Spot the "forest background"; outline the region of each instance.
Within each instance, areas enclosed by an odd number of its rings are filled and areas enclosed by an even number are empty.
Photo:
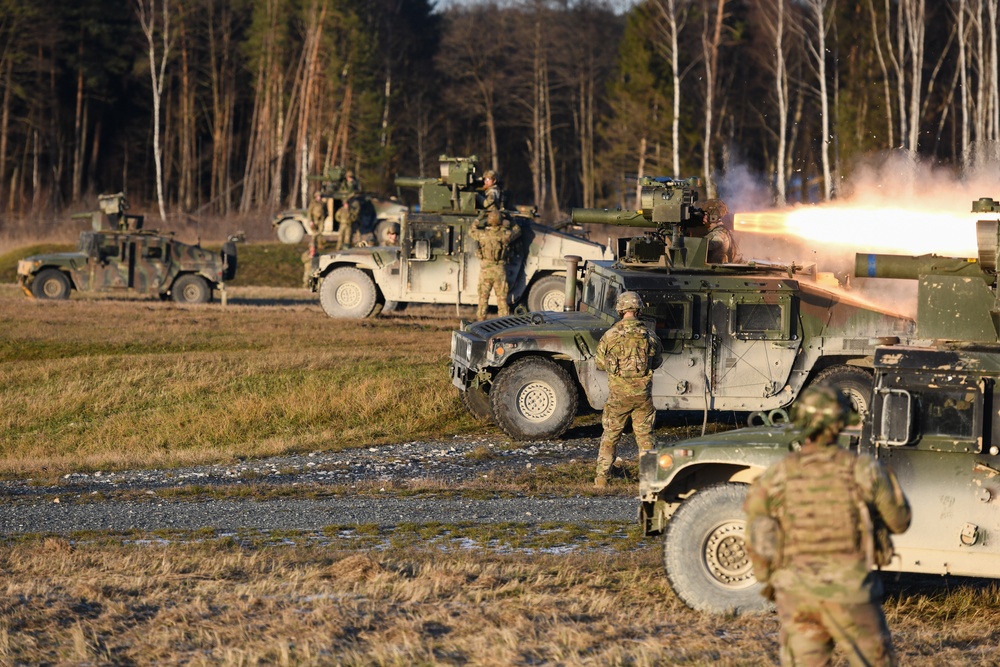
[[[960,174],[995,163],[999,131],[997,0],[645,0],[626,5],[605,0],[519,0],[436,5],[426,0],[0,0],[0,233],[20,225],[43,231],[68,210],[92,210],[96,193],[126,191],[135,209],[163,217],[240,216],[265,220],[275,209],[303,206],[316,184],[307,178],[337,164],[353,167],[369,193],[395,194],[394,175],[433,175],[440,155],[479,155],[484,168],[498,169],[514,203],[534,203],[546,220],[563,219],[571,206],[628,206],[634,202],[636,176],[701,176],[704,196],[726,195],[727,177],[740,173],[754,178],[766,206],[839,197],[859,164],[897,154]]]

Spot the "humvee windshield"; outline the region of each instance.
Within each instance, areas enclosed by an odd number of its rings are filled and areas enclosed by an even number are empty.
[[[99,243],[98,235],[92,232],[83,232],[80,236],[77,251],[90,256],[97,256],[98,253]]]

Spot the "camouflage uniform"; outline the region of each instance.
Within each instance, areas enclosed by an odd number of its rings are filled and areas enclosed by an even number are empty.
[[[313,226],[314,232],[319,233],[323,230],[323,226],[326,216],[326,207],[321,197],[318,193],[315,199],[311,202],[308,211],[308,217]]]
[[[497,179],[496,172],[489,170],[484,173],[484,189],[480,207],[486,212],[494,210],[498,211],[502,210],[502,195],[497,184]],[[490,179],[490,184],[486,185],[485,180]]]
[[[303,287],[309,287],[309,279],[315,269],[314,262],[314,258],[321,254],[325,246],[325,240],[322,234],[317,233],[311,238],[308,250],[300,256],[304,266]]]
[[[337,211],[335,217],[338,224],[338,237],[336,249],[339,251],[346,247],[350,247],[355,224],[360,216],[361,208],[361,202],[359,197],[351,196]]]
[[[750,488],[745,504],[748,530],[748,546],[757,579],[767,584],[765,593],[773,593],[781,626],[781,665],[830,665],[835,642],[846,652],[850,665],[896,665],[890,635],[881,606],[881,582],[871,566],[879,562],[874,553],[873,519],[893,534],[907,530],[911,516],[909,505],[894,475],[871,456],[855,454],[836,445],[836,437],[843,425],[842,418],[807,436],[804,446],[767,470]],[[840,400],[833,388],[808,388],[798,400],[807,407]]]
[[[651,391],[653,370],[660,365],[662,349],[661,341],[641,320],[631,317],[624,317],[604,334],[598,344],[595,360],[597,369],[608,371],[609,395],[604,407],[602,417],[603,432],[598,457],[595,482],[598,486],[603,486],[609,470],[616,458],[617,448],[627,421],[631,417],[633,430],[640,453],[650,450],[655,444],[653,433],[655,417]]]
[[[739,260],[735,242],[730,231],[724,224],[724,219],[729,213],[727,205],[720,199],[708,199],[701,205],[705,215],[704,220],[705,227],[709,230],[705,237],[705,242],[708,246],[706,262],[711,263],[731,263]]]
[[[479,222],[470,229],[470,236],[479,243],[475,253],[481,261],[478,288],[478,299],[477,318],[481,320],[485,319],[491,290],[496,293],[499,317],[509,315],[508,293],[509,289],[506,273],[507,256],[511,243],[520,237],[520,227],[505,221],[501,224],[499,212],[493,211],[490,216],[490,222],[484,229]]]

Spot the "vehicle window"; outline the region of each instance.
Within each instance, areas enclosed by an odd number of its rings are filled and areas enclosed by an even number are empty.
[[[109,238],[103,240],[99,250],[100,258],[103,259],[117,258],[120,254],[120,248],[116,238]]]
[[[600,310],[601,297],[606,281],[596,276],[592,276],[586,283],[582,299],[583,303],[594,310]]]
[[[918,412],[920,433],[926,436],[941,436],[966,439],[973,437],[975,432],[977,391],[971,388],[957,388],[950,390],[939,389],[933,392],[917,393]]]
[[[756,340],[765,339],[778,339],[787,337],[784,322],[784,304],[748,303],[737,303],[733,312],[733,334],[739,338]]]
[[[618,295],[619,295],[619,288],[615,285],[608,285],[605,292],[604,305],[602,309],[604,312],[613,314],[616,313],[615,307]]]
[[[453,245],[453,229],[450,225],[416,225],[411,228],[411,237],[414,242],[421,240],[426,240],[432,249],[436,249],[442,251],[447,254],[451,254]]]
[[[142,257],[145,259],[162,259],[163,255],[163,251],[162,247],[158,246],[146,246],[143,248]]]
[[[676,297],[685,295],[674,295],[674,299],[666,300],[659,300],[654,296],[647,298],[647,307],[644,314],[655,319],[656,327],[656,333],[663,339],[690,339],[694,337],[694,304],[692,300],[687,298],[680,300]]]

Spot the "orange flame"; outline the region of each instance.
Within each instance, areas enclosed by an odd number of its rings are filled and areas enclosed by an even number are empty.
[[[735,214],[734,229],[738,232],[784,236],[789,235],[817,245],[817,250],[831,246],[850,247],[866,252],[906,255],[934,254],[950,257],[977,257],[976,220],[997,218],[998,214],[968,213],[957,213],[953,210],[947,211],[917,210],[900,207],[842,206],[827,206],[802,207],[784,211],[772,211]]]

